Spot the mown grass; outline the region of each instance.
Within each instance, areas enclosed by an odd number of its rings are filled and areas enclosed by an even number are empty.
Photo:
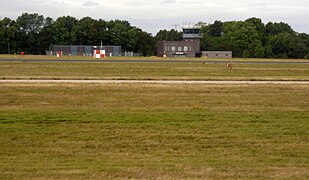
[[[234,64],[233,70],[227,70],[225,64],[214,64],[192,63],[54,63],[50,63],[46,62],[42,63],[28,62],[0,62],[0,78],[3,79],[150,79],[157,80],[165,79],[188,80],[309,80],[309,65],[299,64]]]
[[[91,178],[131,178],[136,179],[157,178],[169,179],[190,178],[239,179],[261,178],[279,178],[304,179],[309,178],[309,126],[308,122],[309,116],[309,86],[303,85],[172,85],[116,84],[99,85],[95,84],[2,84],[0,86],[0,168],[1,178],[27,179],[42,178],[80,179]]]
[[[307,59],[279,59],[259,58],[238,58],[228,59],[222,58],[224,59],[217,58],[211,59],[213,58],[207,58],[203,57],[199,58],[166,58],[153,56],[149,57],[129,57],[119,56],[116,56],[112,57],[106,57],[105,59],[101,59],[102,61],[107,60],[156,60],[160,61],[171,60],[175,60],[179,61],[180,60],[201,61],[208,61],[206,60],[215,61],[223,61],[221,60],[234,62],[241,61],[255,61],[257,62],[262,61],[279,62],[277,61],[284,62],[308,62],[309,60]],[[63,56],[59,58],[55,56],[37,55],[30,55],[28,54],[23,56],[19,55],[0,54],[0,59],[22,60],[97,60],[99,59],[95,59],[91,56]]]

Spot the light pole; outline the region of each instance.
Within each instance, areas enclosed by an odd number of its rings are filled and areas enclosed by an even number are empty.
[[[8,41],[8,54],[10,54],[10,43]]]
[[[110,41],[111,37],[110,36],[109,29],[110,28],[106,27],[106,31],[108,35],[108,44],[106,45],[111,44]]]

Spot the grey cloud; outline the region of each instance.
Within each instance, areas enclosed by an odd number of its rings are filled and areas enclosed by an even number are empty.
[[[53,17],[53,19],[65,15],[69,15],[78,18],[89,16],[95,19],[101,18],[106,20],[119,19],[128,20],[133,24],[147,31],[155,34],[158,30],[166,28],[166,29],[173,28],[172,24],[180,24],[183,22],[197,22],[202,21],[207,23],[211,23],[215,20],[227,21],[234,20],[244,20],[251,17],[257,17],[262,19],[265,24],[269,21],[278,22],[282,21],[291,25],[296,31],[309,33],[309,22],[306,17],[309,17],[309,0],[296,0],[292,1],[288,0],[232,0],[179,0],[153,0],[149,1],[141,0],[114,0],[110,1],[100,0],[13,0],[1,0],[0,13],[0,18],[9,17],[14,19],[22,14],[22,12],[37,13],[47,16]],[[89,12],[84,10],[90,8]],[[107,7],[102,10],[102,6]]]
[[[178,2],[175,0],[166,0],[162,1],[162,4],[172,4]]]
[[[89,1],[85,1],[83,4],[83,6],[94,7],[95,6],[99,6],[99,3],[93,1],[87,0]]]
[[[202,2],[201,1],[191,0],[183,0],[185,1],[181,1],[181,3],[186,4],[202,4]]]

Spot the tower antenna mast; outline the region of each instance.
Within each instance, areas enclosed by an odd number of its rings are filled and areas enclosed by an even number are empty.
[[[172,25],[176,28],[173,28],[177,31],[179,26],[181,25],[177,24],[174,24]]]

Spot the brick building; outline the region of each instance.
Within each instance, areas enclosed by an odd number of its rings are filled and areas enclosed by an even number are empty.
[[[160,57],[199,57],[203,54],[200,50],[200,38],[201,40],[200,27],[184,27],[183,30],[183,40],[181,41],[161,41],[157,42],[157,56]]]

